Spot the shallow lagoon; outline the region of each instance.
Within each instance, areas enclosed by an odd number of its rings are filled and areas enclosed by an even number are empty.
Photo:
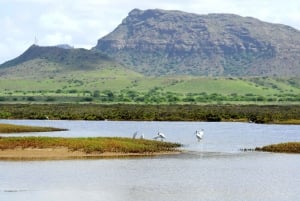
[[[266,201],[289,200],[300,200],[300,173],[299,168],[300,156],[296,154],[282,154],[251,152],[241,152],[240,148],[252,148],[268,144],[291,141],[300,141],[300,126],[276,125],[268,125],[241,123],[174,122],[136,122],[104,121],[78,121],[0,120],[0,123],[9,123],[67,128],[71,130],[62,132],[30,134],[24,135],[39,135],[72,137],[85,136],[116,136],[131,137],[135,131],[143,132],[146,138],[153,138],[159,130],[164,133],[169,141],[183,143],[185,152],[179,155],[144,158],[129,158],[86,160],[47,161],[0,161],[0,200],[8,201],[23,200],[39,201],[64,200],[97,200],[114,201],[125,200],[129,201],[138,200],[152,201],[156,200],[175,201],[179,200],[234,201],[262,200]],[[204,139],[199,143],[193,133],[197,129],[202,128],[205,132]]]

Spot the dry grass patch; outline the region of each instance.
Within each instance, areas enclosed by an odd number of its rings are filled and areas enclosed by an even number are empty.
[[[288,142],[286,143],[274,144],[261,147],[262,148],[258,147],[254,150],[259,151],[273,152],[288,153],[300,153],[300,142]]]

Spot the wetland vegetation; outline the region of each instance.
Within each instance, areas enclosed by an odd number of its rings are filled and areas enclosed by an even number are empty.
[[[0,123],[0,133],[21,133],[28,132],[42,132],[59,131],[65,131],[66,129],[57,128],[49,127],[30,126],[19,125],[5,124],[4,124]]]
[[[41,119],[74,120],[100,120],[153,121],[235,121],[239,121],[259,123],[272,123],[295,124],[300,124],[300,109],[299,105],[280,105],[261,106],[255,105],[195,105],[191,104],[187,105],[145,105],[123,104],[111,104],[107,105],[93,104],[0,104],[0,119]]]
[[[272,152],[289,153],[300,153],[300,142],[288,142],[286,143],[274,144],[261,147],[258,147],[254,150],[259,151]]]
[[[137,139],[114,137],[73,138],[51,137],[0,137],[0,159],[30,159],[37,158],[44,159],[57,159],[85,157],[103,157],[107,156],[111,157],[120,156],[140,156],[175,153],[180,152],[176,149],[181,146],[180,144],[153,140]]]

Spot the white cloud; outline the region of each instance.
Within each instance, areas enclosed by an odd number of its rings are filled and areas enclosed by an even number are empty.
[[[58,30],[67,31],[76,32],[80,31],[79,26],[79,25],[75,19],[65,14],[64,10],[58,10],[56,11],[50,11],[41,15],[41,16],[39,19],[39,26],[47,30],[53,31],[53,30],[57,31]]]
[[[5,17],[0,20],[0,24],[3,30],[5,31],[9,31],[10,35],[9,33],[10,36],[17,35],[21,34],[22,33],[21,29],[17,26],[16,22],[10,17],[7,16]]]
[[[32,44],[35,36],[38,37],[41,45],[55,45],[61,43],[68,43],[77,47],[91,47],[96,45],[98,39],[112,31],[127,15],[133,8],[148,9],[160,8],[170,10],[179,10],[201,14],[214,13],[233,13],[244,16],[250,16],[258,18],[265,21],[290,25],[300,30],[300,0],[294,0],[229,0],[153,0],[149,1],[143,0],[129,0],[125,1],[117,0],[37,0],[0,0],[0,25],[2,29],[0,33],[0,63],[17,56],[31,44]]]
[[[47,46],[62,44],[72,44],[72,37],[71,35],[58,32],[55,33],[51,34],[44,35],[46,36],[42,38],[41,38],[39,42],[39,44],[44,45],[49,45]]]

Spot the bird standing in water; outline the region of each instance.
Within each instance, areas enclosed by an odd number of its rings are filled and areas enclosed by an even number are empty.
[[[203,137],[204,133],[204,131],[202,128],[200,131],[198,130],[195,131],[195,134],[199,142]]]
[[[153,138],[156,139],[160,138],[162,142],[165,138],[166,140],[166,137],[163,133],[159,132],[158,132],[156,137]]]

